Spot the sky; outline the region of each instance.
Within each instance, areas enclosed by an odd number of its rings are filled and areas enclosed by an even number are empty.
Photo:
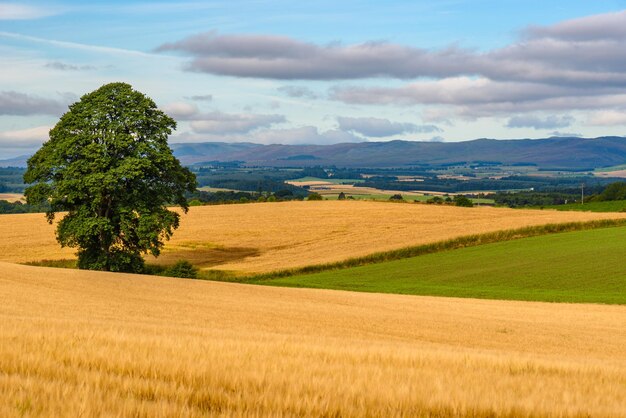
[[[51,2],[0,2],[0,160],[32,153],[47,139],[47,134],[71,103],[108,82],[125,82],[154,100],[161,109],[179,122],[170,142],[205,142],[209,141],[301,144],[402,140],[459,142],[484,137],[496,139],[626,135],[626,0],[513,1],[509,0],[359,0],[325,1],[250,0],[212,1],[59,1]]]

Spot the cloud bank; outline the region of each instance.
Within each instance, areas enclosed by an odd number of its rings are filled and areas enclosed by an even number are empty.
[[[405,123],[393,122],[387,119],[368,117],[353,118],[351,117],[338,117],[337,121],[340,129],[344,131],[353,132],[368,137],[380,138],[403,134],[414,133],[427,133],[442,132],[441,129],[434,125],[418,125],[411,123]]]
[[[67,105],[58,101],[41,97],[13,91],[0,91],[0,115],[24,116],[31,115],[48,115],[59,116],[67,109]]]
[[[211,112],[200,112],[196,105],[184,102],[174,102],[163,107],[163,111],[170,116],[179,121],[188,121],[192,130],[196,133],[211,134],[244,134],[259,129],[286,122],[285,116],[274,114],[254,114],[250,113],[232,114],[215,111]]]
[[[179,53],[189,57],[185,70],[227,76],[287,80],[339,81],[366,79],[387,79],[406,80],[407,84],[390,88],[386,82],[379,86],[339,85],[329,91],[329,99],[353,105],[384,105],[405,106],[424,105],[445,107],[449,115],[441,118],[459,117],[474,118],[546,111],[554,113],[593,109],[613,109],[626,106],[626,10],[564,21],[550,26],[531,26],[524,29],[516,40],[505,46],[487,51],[478,51],[454,46],[437,50],[421,48],[382,41],[353,44],[332,43],[321,45],[284,36],[267,35],[203,33],[161,45],[157,51]],[[288,86],[280,88],[284,94],[294,97],[314,98],[308,89]],[[545,124],[547,129],[568,126],[549,121]],[[535,123],[527,125],[532,127],[542,125]],[[558,114],[557,119],[566,117]]]

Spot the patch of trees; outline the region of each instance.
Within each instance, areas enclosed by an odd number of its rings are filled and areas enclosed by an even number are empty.
[[[580,200],[581,194],[580,189],[574,189],[572,190],[566,190],[559,192],[540,192],[528,191],[512,193],[501,192],[496,193],[492,196],[497,206],[520,207],[534,207],[560,205],[568,203],[573,203]]]
[[[495,201],[496,205],[512,207],[535,207],[561,205],[571,203],[579,203],[581,200],[581,188],[579,183],[577,188],[549,189],[545,191],[524,191],[512,193],[502,192],[495,193],[491,196]],[[585,201],[605,201],[626,200],[626,182],[616,182],[605,186],[599,185],[591,185],[585,184]]]
[[[23,193],[26,186],[23,181],[23,175],[26,169],[15,167],[9,167],[7,168],[0,168],[0,193]]]
[[[600,193],[590,198],[590,201],[607,201],[626,200],[626,182],[617,182],[610,184]]]
[[[521,176],[511,176],[498,179],[483,179],[473,178],[469,180],[461,180],[445,178],[441,179],[432,176],[426,177],[419,183],[397,181],[397,178],[386,176],[376,176],[354,186],[370,187],[389,190],[411,191],[416,189],[449,193],[459,193],[478,190],[493,190],[500,191],[520,189],[535,189],[532,191],[542,191],[566,189],[578,187],[583,183],[590,188],[601,186],[610,182],[605,179],[586,177],[543,177]]]
[[[328,178],[328,173],[322,167],[318,166],[314,167],[310,167],[304,168],[301,172],[301,177],[314,177],[323,179]]]
[[[11,202],[4,200],[0,200],[0,214],[12,214],[35,213],[41,213],[45,212],[49,209],[49,205],[41,204],[43,205],[32,205],[17,201],[18,202]]]
[[[207,205],[232,204],[256,202],[273,202],[278,201],[301,200],[307,195],[307,191],[302,194],[302,189],[296,194],[291,190],[283,189],[273,193],[269,193],[265,192],[261,193],[234,191],[222,191],[210,192],[198,190],[187,194],[186,196],[190,206]]]
[[[291,190],[295,193],[298,190],[303,190],[295,186],[285,184],[285,181],[299,178],[304,176],[302,170],[255,169],[243,170],[229,170],[225,169],[205,170],[194,169],[199,186],[204,186],[245,191],[264,192],[269,192],[273,193],[285,189]],[[302,195],[306,195],[305,191]]]

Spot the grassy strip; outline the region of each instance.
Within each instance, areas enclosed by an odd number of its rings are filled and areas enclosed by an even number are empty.
[[[76,259],[67,259],[51,260],[46,259],[42,260],[21,263],[24,265],[40,267],[66,268],[67,269],[76,269],[78,268]]]
[[[553,209],[561,211],[575,211],[598,212],[626,212],[626,200],[619,200],[615,201],[609,201],[589,202],[582,204],[578,203],[562,205],[545,206],[543,209]]]
[[[218,278],[216,279],[243,283],[264,281],[298,275],[324,272],[392,261],[457,249],[544,235],[567,232],[613,227],[626,226],[626,219],[608,219],[585,222],[576,222],[542,225],[482,234],[475,234],[438,242],[388,251],[375,253],[366,256],[353,258],[338,262],[312,265],[298,268],[280,270],[268,273],[247,276]]]

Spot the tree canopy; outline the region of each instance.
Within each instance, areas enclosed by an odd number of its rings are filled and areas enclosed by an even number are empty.
[[[153,100],[124,83],[110,83],[84,96],[77,102],[72,104],[49,134],[49,139],[29,160],[24,180],[31,185],[24,191],[29,204],[49,202],[50,208],[45,215],[51,224],[57,212],[68,212],[58,223],[56,234],[61,246],[78,247],[78,268],[113,271],[140,272],[144,265],[142,254],[159,255],[165,241],[179,225],[180,214],[166,209],[169,204],[179,205],[185,213],[188,209],[185,193],[194,191],[196,187],[195,176],[174,157],[167,143],[168,137],[176,127],[176,122],[157,108]]]

